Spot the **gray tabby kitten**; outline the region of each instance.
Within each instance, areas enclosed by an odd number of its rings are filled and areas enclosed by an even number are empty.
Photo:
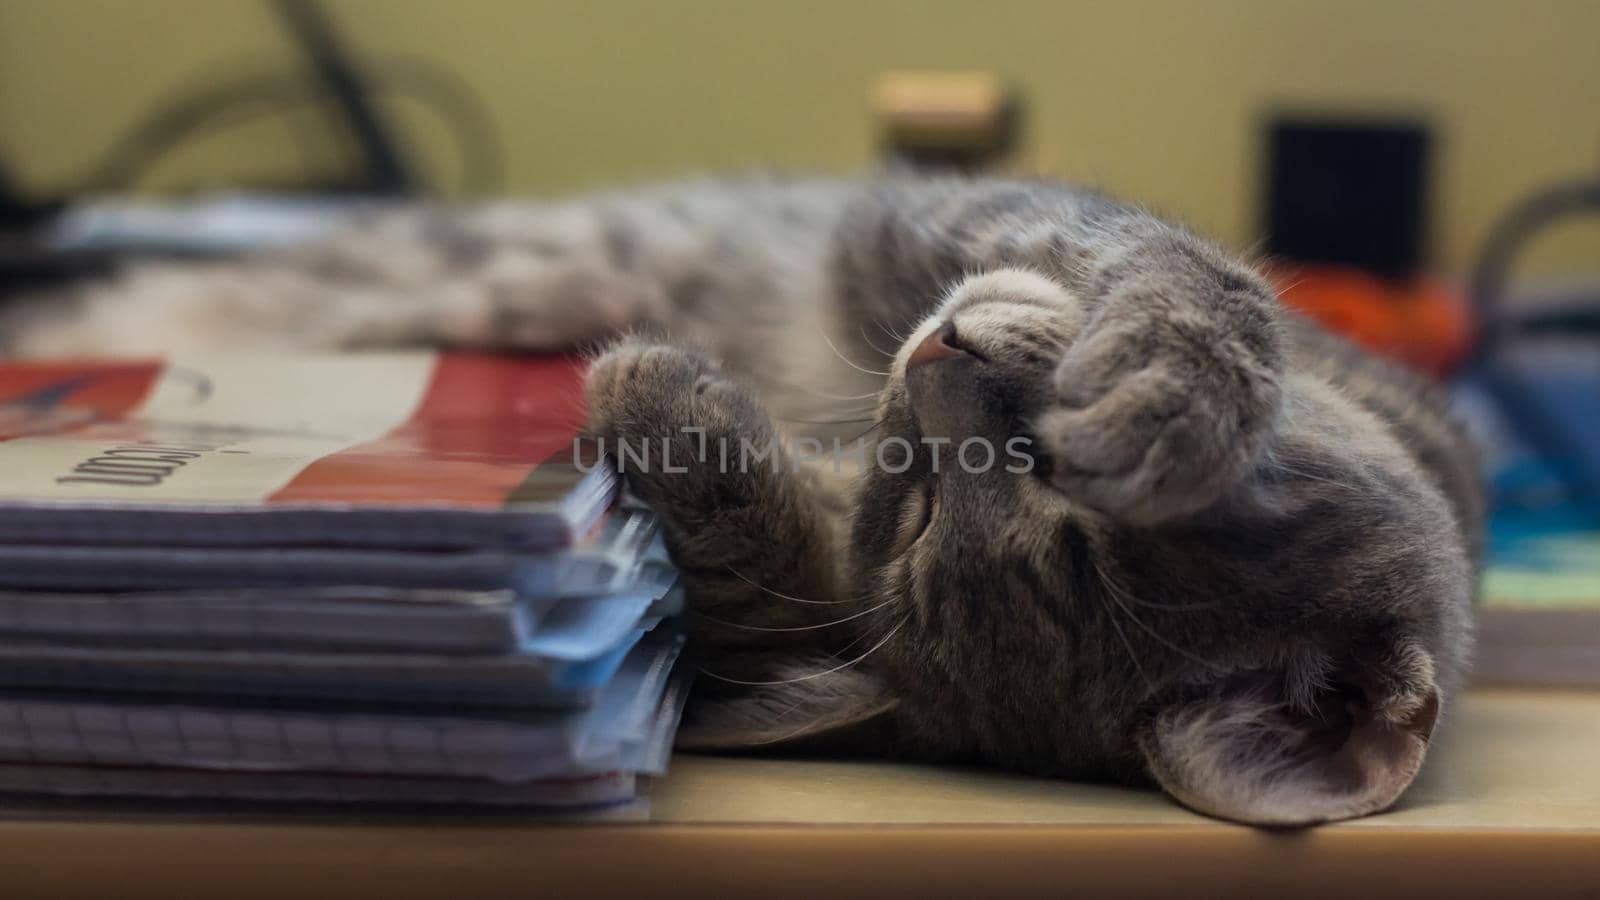
[[[1417,774],[1443,701],[1459,686],[1467,654],[1481,506],[1472,454],[1427,387],[1298,320],[1251,267],[1193,235],[1127,206],[1052,183],[901,176],[843,182],[706,181],[547,206],[383,213],[318,246],[217,266],[139,268],[68,303],[12,311],[11,350],[36,354],[430,345],[552,350],[609,344],[589,372],[589,425],[597,436],[650,449],[627,473],[633,489],[657,509],[690,590],[696,656],[705,673],[680,743],[687,748],[850,754],[984,764],[1041,775],[1155,783],[1203,813],[1263,825],[1313,824],[1388,808]],[[836,471],[830,449],[870,430],[862,472]],[[741,466],[715,449],[782,440],[778,458]],[[828,441],[823,462],[794,460],[797,435]],[[984,442],[1001,455],[984,468]]]

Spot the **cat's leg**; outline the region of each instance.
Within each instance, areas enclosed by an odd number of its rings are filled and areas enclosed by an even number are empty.
[[[1096,299],[1082,333],[1069,347],[1053,374],[1054,402],[1036,424],[1054,483],[1074,498],[1132,525],[1153,525],[1189,516],[1214,504],[1256,466],[1274,430],[1282,405],[1283,341],[1276,298],[1259,277],[1196,238],[1165,227],[1150,238],[1132,245],[1091,275],[1087,293]]]
[[[0,309],[0,352],[40,355],[414,346],[461,346],[542,351],[571,349],[640,330],[691,333],[710,343],[724,321],[784,320],[772,307],[804,284],[850,191],[845,185],[742,179],[690,181],[643,190],[598,194],[558,203],[513,203],[468,210],[418,208],[385,209],[362,216],[303,246],[207,265],[165,263],[136,266],[106,280]]]
[[[777,433],[754,397],[701,354],[677,346],[634,339],[616,345],[593,363],[588,380],[591,431],[616,455],[630,487],[661,516],[670,551],[688,591],[691,663],[701,670],[678,746],[714,750],[768,750],[779,748],[875,752],[886,742],[894,700],[861,668],[840,661],[865,656],[884,626],[840,581],[841,569],[822,504],[785,449],[775,443]]]
[[[672,556],[687,583],[700,637],[725,646],[757,649],[798,643],[806,633],[765,630],[817,624],[837,617],[843,601],[831,533],[822,505],[803,471],[797,471],[764,410],[749,391],[723,374],[707,357],[684,347],[631,338],[612,347],[592,365],[588,377],[589,430],[617,461],[631,489],[661,517]]]
[[[6,313],[4,342],[9,353],[38,356],[374,347],[441,346],[566,350],[664,322],[668,303],[647,255],[661,248],[632,244],[642,227],[638,219],[598,204],[573,204],[495,208],[476,212],[392,211],[346,226],[324,241],[303,247],[216,263],[143,263],[110,278],[42,297]]]

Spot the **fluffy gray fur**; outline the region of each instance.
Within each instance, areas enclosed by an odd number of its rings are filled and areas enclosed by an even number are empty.
[[[319,245],[216,266],[141,266],[69,298],[45,298],[9,311],[5,333],[13,353],[44,354],[440,345],[546,350],[608,345],[590,370],[590,427],[611,441],[672,441],[672,464],[629,473],[632,487],[658,510],[690,591],[695,658],[705,671],[681,743],[700,749],[842,753],[985,764],[1033,774],[1159,783],[1180,801],[1206,813],[1259,824],[1304,824],[1371,813],[1391,805],[1418,771],[1440,706],[1459,684],[1467,655],[1481,505],[1472,453],[1428,386],[1318,331],[1282,308],[1259,273],[1216,246],[1133,208],[1054,183],[899,176],[857,181],[702,181],[558,204],[378,213]],[[835,474],[830,464],[747,468],[694,461],[700,446],[806,435],[847,440],[863,430],[919,448],[908,469]],[[968,472],[954,456],[961,439],[1029,439],[1033,470]],[[935,362],[908,368],[911,350],[948,322],[953,349]]]

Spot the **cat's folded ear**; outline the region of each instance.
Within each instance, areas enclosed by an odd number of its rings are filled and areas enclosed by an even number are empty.
[[[837,661],[825,659],[798,659],[777,667],[771,684],[737,685],[732,693],[697,700],[677,736],[677,749],[731,752],[774,752],[866,755],[882,750],[893,738],[892,717],[896,704],[874,677],[853,669],[829,670],[838,666]]]
[[[1196,811],[1221,818],[1264,826],[1301,826],[1365,815],[1386,809],[1396,801],[1420,769],[1439,710],[1439,694],[1427,655],[1414,651],[1404,656],[1410,664],[1405,674],[1358,674],[1317,683],[1299,691],[1286,688],[1282,673],[1258,672],[1229,678],[1160,710],[1140,744],[1151,772],[1172,796]]]

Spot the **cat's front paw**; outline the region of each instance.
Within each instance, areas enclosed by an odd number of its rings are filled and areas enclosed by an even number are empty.
[[[1050,480],[1072,498],[1130,524],[1152,525],[1189,515],[1210,506],[1255,464],[1280,404],[1276,334],[1274,323],[1194,314],[1153,297],[1115,297],[1066,354],[1054,373],[1054,405],[1038,419],[1039,440],[1050,461]]]
[[[692,390],[699,378],[714,371],[712,364],[702,356],[681,347],[635,338],[617,342],[596,358],[587,371],[585,389],[589,418],[589,430],[597,436],[619,436],[621,432],[637,430],[636,422],[655,419],[659,410],[683,402],[682,397]]]
[[[774,439],[770,422],[751,392],[725,376],[715,363],[697,351],[676,345],[632,337],[615,344],[592,363],[586,379],[587,433],[610,443],[608,448],[632,480],[654,480],[665,474],[703,475],[745,444],[765,446]]]
[[[592,364],[587,375],[588,432],[599,441],[601,450],[611,455],[633,492],[660,515],[669,529],[669,547],[703,560],[688,541],[695,536],[752,532],[752,527],[737,518],[739,506],[760,509],[761,481],[775,471],[771,462],[749,466],[746,447],[767,451],[776,441],[770,421],[750,392],[723,375],[711,359],[680,346],[632,338],[614,345]]]
[[[715,363],[695,350],[667,343],[631,337],[614,344],[591,363],[586,379],[586,399],[588,411],[588,431],[595,436],[615,439],[668,437],[687,429],[718,425],[747,405],[744,393],[725,377]]]

